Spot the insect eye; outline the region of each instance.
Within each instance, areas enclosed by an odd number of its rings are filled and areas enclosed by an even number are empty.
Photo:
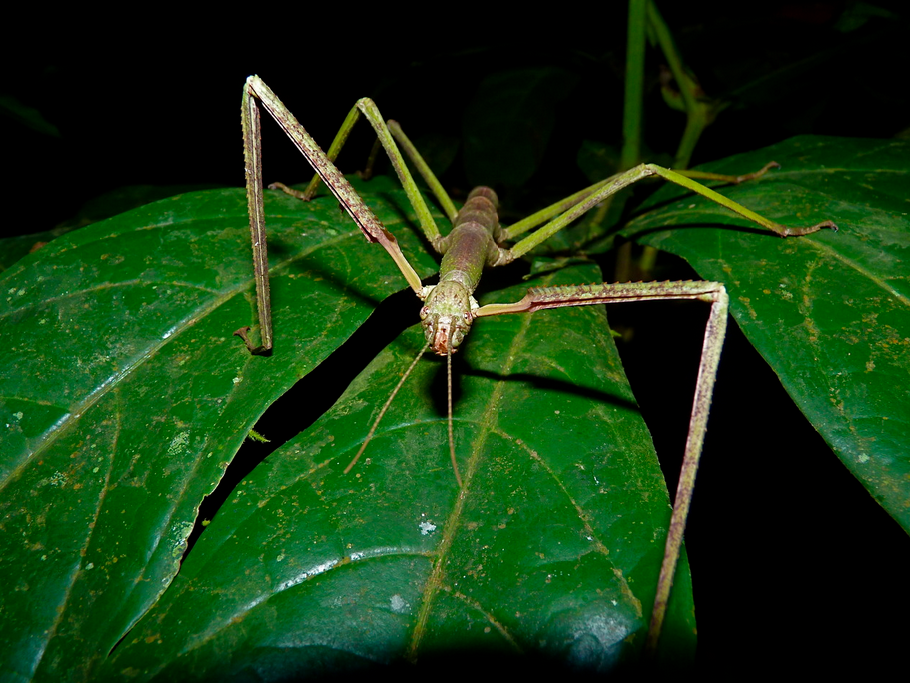
[[[426,319],[427,315],[428,317],[429,310],[427,306],[423,306],[420,311],[420,315],[421,319]]]

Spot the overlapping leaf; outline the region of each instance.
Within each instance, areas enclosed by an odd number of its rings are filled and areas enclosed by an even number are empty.
[[[397,285],[394,267],[383,261],[358,260],[351,252],[365,251],[359,232],[349,223],[340,228],[335,207],[307,207],[278,196],[271,201],[272,213],[294,212],[286,222],[276,221],[272,254],[277,270],[273,281],[281,297],[305,303],[275,321],[287,352],[281,360],[251,357],[231,332],[254,318],[245,198],[239,190],[175,197],[69,235],[36,252],[3,274],[2,456],[0,473],[4,586],[2,660],[8,671],[24,678],[78,678],[92,669],[167,587],[176,571],[202,497],[213,490],[250,427],[270,402],[329,353],[365,319],[376,300]],[[385,217],[394,225],[397,213]]]
[[[433,401],[433,386],[444,366],[425,358],[387,414],[363,461],[349,476],[341,473],[358,449],[375,413],[422,342],[420,330],[413,327],[376,359],[325,418],[272,456],[245,481],[199,541],[177,582],[114,655],[110,670],[163,680],[198,675],[263,677],[321,673],[327,659],[381,663],[482,650],[548,656],[588,669],[609,669],[641,648],[662,551],[669,502],[653,452],[599,311],[575,309],[536,316],[514,316],[478,321],[460,370],[455,441],[465,486],[459,491],[448,457],[445,415]],[[677,647],[690,648],[693,636],[687,581],[683,577],[668,641]],[[499,294],[505,301],[516,296],[520,287]],[[590,273],[559,274],[564,282]]]
[[[128,676],[183,670],[187,646],[195,672],[216,671],[229,650],[258,671],[269,668],[260,647],[295,631],[285,619],[322,623],[327,605],[308,595],[326,581],[333,602],[354,584],[383,598],[379,609],[399,624],[397,640],[382,629],[363,657],[381,662],[411,651],[431,652],[456,624],[447,614],[469,614],[481,637],[525,652],[547,638],[548,652],[600,668],[638,649],[654,586],[668,510],[665,490],[640,420],[622,447],[612,440],[621,429],[603,421],[616,412],[635,420],[628,387],[599,384],[622,376],[607,346],[582,353],[566,332],[577,329],[584,350],[605,331],[602,315],[585,311],[598,329],[588,334],[569,321],[539,332],[518,327],[468,353],[457,441],[471,493],[460,500],[445,455],[445,431],[437,411],[428,417],[424,387],[430,361],[399,408],[417,425],[395,432],[396,416],[386,418],[391,432],[371,446],[373,462],[347,478],[339,473],[402,366],[380,358],[367,385],[376,393],[342,404],[325,422],[350,416],[358,427],[330,432],[321,423],[308,445],[293,445],[260,466],[230,511],[219,515],[169,591],[201,500],[215,487],[241,441],[267,405],[322,359],[358,326],[381,297],[400,286],[400,276],[382,251],[368,246],[331,200],[305,205],[281,195],[268,197],[276,351],[270,358],[251,357],[231,332],[255,319],[244,194],[235,189],[169,199],[58,239],[3,273],[2,477],[3,611],[6,621],[0,649],[5,673],[22,680],[83,680],[94,675],[109,651],[162,595],[166,596],[142,627],[146,645],[161,637],[155,666],[147,666],[135,639],[125,643],[107,673]],[[401,204],[372,200],[422,274],[436,268],[401,221]],[[670,641],[691,652],[691,599],[684,570]],[[321,632],[326,642],[352,643],[352,633],[371,633],[370,621],[338,616]],[[550,428],[570,419],[597,426],[574,441]],[[535,339],[544,344],[568,343],[575,361],[560,360],[550,349],[530,352]],[[256,629],[236,631],[224,615],[248,616]],[[621,491],[630,509],[617,511],[611,497]],[[263,528],[248,539],[245,518]],[[236,600],[256,595],[264,610]],[[608,364],[596,372],[584,369],[593,359]],[[490,357],[506,362],[506,369],[485,365]],[[518,335],[530,350],[519,354]]]

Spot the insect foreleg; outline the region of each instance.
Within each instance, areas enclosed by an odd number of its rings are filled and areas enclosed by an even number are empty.
[[[251,235],[253,247],[256,289],[262,342],[259,347],[253,346],[247,335],[248,328],[243,328],[235,333],[242,337],[251,353],[267,353],[273,345],[262,176],[260,119],[258,107],[260,103],[286,133],[370,242],[379,242],[392,257],[410,286],[422,299],[425,295],[421,279],[402,253],[395,237],[382,224],[312,138],[266,84],[257,76],[250,76],[244,87],[242,106],[242,117],[246,170],[246,183]]]
[[[698,300],[711,303],[711,310],[706,328],[683,462],[669,527],[646,646],[648,650],[655,651],[660,635],[680,550],[705,433],[716,374],[725,335],[728,310],[728,297],[723,284],[714,282],[697,281],[693,282],[653,282],[568,286],[530,289],[523,299],[513,304],[493,304],[482,307],[475,312],[475,317],[521,312],[531,312],[550,308],[615,303],[676,299]]]

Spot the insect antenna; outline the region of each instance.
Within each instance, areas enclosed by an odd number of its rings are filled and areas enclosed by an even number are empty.
[[[384,404],[359,450],[353,459],[344,470],[344,474],[347,474],[356,464],[372,438],[380,422],[397,394],[418,362],[426,351],[430,344],[427,342],[419,352],[399,381]],[[450,397],[449,402],[450,424],[450,443],[451,441],[451,369],[450,372]],[[453,452],[453,462],[454,460],[454,449]]]
[[[456,479],[460,488],[462,487],[462,481],[457,464],[454,445],[453,428],[452,368],[452,351],[451,342],[449,341],[447,349],[448,401],[448,432],[450,451],[450,456]]]

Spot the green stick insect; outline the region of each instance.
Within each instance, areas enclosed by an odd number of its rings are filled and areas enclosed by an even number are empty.
[[[686,446],[645,646],[650,653],[656,649],[666,612],[707,423],[710,404],[727,322],[728,296],[720,282],[648,282],[531,288],[519,302],[480,306],[473,296],[485,268],[505,265],[521,257],[616,192],[647,177],[658,176],[709,199],[782,237],[807,235],[825,228],[838,229],[831,221],[796,229],[772,222],[693,180],[697,178],[737,183],[759,177],[777,164],[771,163],[755,173],[734,177],[692,171],[678,172],[647,163],[601,181],[504,229],[498,222],[496,193],[488,187],[475,188],[459,211],[397,123],[384,121],[372,100],[363,98],[354,105],[326,155],[259,76],[250,76],[245,85],[242,108],[247,186],[261,342],[258,347],[248,338],[248,326],[237,331],[253,354],[269,353],[273,345],[270,306],[261,158],[259,104],[275,119],[317,173],[305,191],[299,192],[278,184],[273,186],[309,201],[322,181],[372,244],[377,242],[388,252],[414,293],[425,303],[420,312],[426,343],[420,355],[428,348],[447,359],[449,378],[449,451],[459,488],[465,485],[457,466],[452,428],[451,359],[478,318],[554,308],[669,299],[696,300],[710,304]],[[442,257],[438,285],[425,285],[400,249],[395,236],[384,227],[333,163],[361,114],[369,121],[390,159],[419,220],[425,238]],[[401,148],[434,193],[453,227],[447,235],[442,235],[406,164]],[[344,471],[352,470],[394,395],[393,391],[360,450]],[[534,232],[505,246],[536,227]]]

